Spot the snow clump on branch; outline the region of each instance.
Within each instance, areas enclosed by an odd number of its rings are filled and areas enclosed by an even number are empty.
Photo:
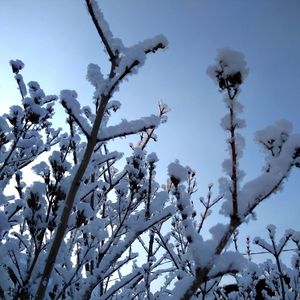
[[[178,160],[177,160],[173,163],[169,164],[168,169],[168,174],[173,184],[176,186],[180,183],[181,183],[187,180],[188,178],[188,172],[187,168],[186,168],[181,165],[180,164]]]
[[[292,125],[289,121],[282,119],[278,121],[273,125],[268,126],[262,130],[256,132],[255,137],[256,142],[257,142],[263,146],[266,150],[271,151],[272,156],[277,156],[281,153],[282,146],[288,139],[293,129]]]
[[[248,74],[249,70],[243,54],[237,51],[227,48],[222,48],[218,50],[218,54],[216,58],[217,63],[208,67],[207,72],[208,76],[212,78],[219,86],[222,90],[226,88],[226,86],[237,86],[241,84],[244,80]]]
[[[18,74],[20,70],[22,70],[23,69],[25,65],[24,64],[21,60],[17,59],[15,60],[10,60],[10,64],[12,68],[13,72],[13,73]]]

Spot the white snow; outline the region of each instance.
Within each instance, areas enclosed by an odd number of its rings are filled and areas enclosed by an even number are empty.
[[[0,211],[0,238],[1,236],[1,235],[4,230],[8,230],[10,227],[10,226],[8,222],[6,214],[4,212]]]
[[[17,74],[18,74],[18,72],[24,68],[24,64],[21,60],[17,59],[15,60],[10,60],[10,64],[12,67],[14,73]]]
[[[21,74],[16,74],[15,77],[16,80],[19,86],[19,87],[22,97],[25,97],[27,95],[27,91],[26,86],[23,80],[23,78]]]
[[[170,177],[171,178],[175,178],[179,183],[182,182],[186,181],[188,178],[188,169],[180,164],[179,160],[176,160],[176,161],[170,164],[169,163],[168,170],[168,174]]]
[[[153,153],[148,154],[147,159],[148,163],[155,163],[159,161],[159,160],[155,152],[151,152]]]
[[[291,133],[293,128],[292,124],[289,121],[282,119],[278,121],[273,125],[268,126],[262,130],[257,131],[255,135],[255,140],[264,147],[267,151],[271,151],[271,155],[274,156],[278,156],[281,150],[283,143],[285,143]]]
[[[60,94],[61,101],[62,105],[66,108],[67,112],[73,117],[75,121],[79,126],[82,131],[88,136],[90,135],[91,131],[91,126],[85,116],[82,115],[82,110],[80,105],[77,99],[77,95],[76,91],[72,90],[62,90]]]
[[[106,39],[107,39],[109,44],[114,52],[118,51],[119,53],[124,47],[122,41],[119,39],[114,38],[112,33],[110,29],[108,24],[104,18],[102,11],[100,9],[96,0],[90,0],[91,5],[93,9],[93,11],[96,17],[98,23],[102,30],[104,34]]]
[[[220,72],[224,72],[223,73],[224,78],[234,75],[240,72],[242,77],[242,80],[244,80],[248,74],[249,70],[248,70],[244,55],[240,52],[233,50],[229,48],[222,48],[218,50],[218,53],[216,59],[217,64],[213,65],[212,65],[207,69],[207,73],[209,77],[211,77],[217,84],[218,82],[216,75]]]
[[[104,80],[103,75],[100,68],[97,64],[92,64],[92,63],[88,65],[87,72],[87,79],[91,84],[97,88],[100,86],[103,81]]]
[[[139,120],[126,121],[128,120],[124,119],[117,125],[107,127],[100,129],[100,131],[98,135],[98,140],[100,141],[104,141],[112,139],[118,137],[123,137],[130,134],[134,134],[142,131],[146,131],[146,129],[153,128],[157,128],[160,123],[160,119],[158,116],[152,115],[151,116],[138,119]]]

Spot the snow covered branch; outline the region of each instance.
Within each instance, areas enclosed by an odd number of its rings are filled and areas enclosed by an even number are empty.
[[[289,229],[278,242],[276,238],[276,226],[267,226],[269,241],[258,237],[254,239],[254,247],[259,247],[273,259],[260,264],[253,263],[255,252],[250,249],[250,237],[246,243],[246,256],[239,250],[238,229],[244,222],[248,222],[259,204],[281,190],[293,169],[300,167],[300,135],[293,133],[292,124],[282,119],[255,134],[255,139],[265,152],[265,166],[256,178],[243,182],[244,172],[239,168],[245,142],[239,131],[246,125],[240,115],[244,109],[238,98],[249,70],[242,53],[226,48],[219,50],[216,62],[206,70],[224,96],[226,112],[220,124],[228,135],[226,145],[229,155],[222,164],[225,175],[219,179],[219,191],[213,196],[213,184],[208,184],[208,196],[193,200],[197,192],[196,173],[191,167],[181,165],[177,159],[168,165],[168,180],[166,185],[156,182],[158,158],[154,152],[147,154],[146,148],[151,140],[156,140],[155,129],[167,120],[168,107],[160,101],[158,114],[129,121],[125,119],[108,126],[111,116],[121,107],[121,103],[113,98],[122,81],[135,72],[144,64],[148,54],[167,47],[167,41],[161,34],[126,48],[121,40],[114,38],[96,0],[85,0],[88,12],[107,54],[110,65],[109,75],[104,76],[99,65],[89,63],[86,78],[94,87],[93,108],[88,105],[81,107],[75,90],[61,90],[60,98],[66,117],[66,132],[52,124],[57,97],[46,94],[37,82],[31,81],[26,85],[21,74],[25,64],[19,60],[9,61],[21,95],[21,103],[11,107],[8,113],[0,117],[0,299],[149,299],[227,299],[298,299],[300,283],[300,233]],[[133,153],[125,155],[113,149],[113,139],[133,135],[137,140],[127,148]],[[212,225],[210,216],[220,205],[224,221]],[[284,251],[295,251],[289,268],[282,260]],[[236,282],[222,287],[222,279],[230,274]],[[34,172],[34,180],[27,173],[29,168]]]
[[[122,120],[122,122],[117,125],[111,126],[106,128],[102,130],[100,130],[100,135],[98,139],[99,142],[102,142],[119,137],[123,137],[129,135],[136,134],[143,131],[147,131],[149,129],[157,128],[160,123],[160,118],[157,116],[153,115],[149,117],[140,118],[142,119],[132,121]]]
[[[76,196],[80,187],[81,181],[88,166],[92,155],[98,141],[98,135],[101,124],[105,114],[107,105],[113,94],[123,79],[129,74],[135,71],[137,66],[141,66],[145,60],[145,53],[154,52],[158,49],[166,47],[161,39],[148,40],[140,44],[130,48],[122,49],[122,43],[116,42],[113,38],[108,26],[104,20],[96,1],[86,1],[87,6],[90,14],[103,43],[109,55],[111,64],[111,70],[108,78],[100,85],[95,84],[95,79],[94,75],[102,80],[102,76],[99,77],[99,69],[93,67],[94,72],[88,72],[88,79],[96,87],[96,115],[90,131],[86,124],[85,119],[80,116],[79,106],[76,101],[76,94],[64,91],[61,96],[63,104],[85,134],[88,138],[88,142],[77,170],[71,182],[70,187],[66,195],[66,199],[55,236],[48,256],[35,298],[38,299],[43,299],[46,291],[46,286],[49,280],[59,249],[64,238],[67,227],[69,217],[71,213]],[[102,90],[97,90],[101,87]],[[122,52],[121,56],[118,55]]]

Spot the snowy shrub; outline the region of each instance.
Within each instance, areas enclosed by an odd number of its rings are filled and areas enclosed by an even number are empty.
[[[245,183],[241,182],[244,174],[238,165],[243,152],[244,141],[238,130],[246,125],[239,115],[243,108],[238,99],[240,89],[249,71],[243,54],[226,48],[219,51],[215,64],[209,67],[207,72],[223,94],[227,112],[220,125],[229,135],[226,144],[230,154],[223,164],[225,176],[219,180],[220,192],[213,197],[213,184],[209,185],[207,197],[200,197],[201,212],[192,200],[196,187],[195,173],[191,168],[182,166],[177,160],[168,166],[169,182],[165,185],[155,182],[156,170],[159,159],[155,153],[146,154],[147,144],[155,139],[155,129],[167,120],[168,107],[160,102],[158,114],[134,120],[123,120],[117,125],[107,125],[111,115],[121,107],[120,102],[113,99],[115,92],[129,75],[135,74],[146,61],[147,55],[167,47],[167,40],[161,35],[126,48],[121,40],[114,38],[95,0],[86,0],[87,8],[108,56],[111,71],[105,77],[97,64],[88,64],[87,79],[94,88],[94,99],[90,106],[81,107],[76,90],[62,90],[59,97],[46,94],[37,82],[24,83],[21,73],[25,65],[19,59],[10,62],[22,99],[21,104],[12,106],[7,114],[0,116],[0,299],[261,299],[300,299],[300,233],[288,230],[280,241],[276,242],[275,226],[267,226],[271,243],[257,237],[254,242],[270,254],[273,259],[259,265],[251,261],[250,240],[247,245],[247,256],[230,246],[236,239],[237,228],[249,218],[260,203],[282,188],[293,167],[300,165],[300,135],[293,134],[291,124],[283,120],[256,133],[256,141],[266,149],[266,166],[258,177]],[[124,160],[123,153],[112,150],[112,139],[138,134],[138,143],[131,145],[132,154]],[[221,204],[221,212],[228,222],[216,224],[210,228],[211,239],[202,234],[206,221],[217,204]],[[55,128],[52,121],[56,105],[62,105],[65,110],[68,129]],[[281,254],[291,242],[296,250],[289,268],[281,260]],[[234,276],[236,284],[222,286],[219,282],[226,275]],[[26,175],[30,167],[39,179],[28,183]],[[48,153],[46,160],[40,158],[43,153]]]

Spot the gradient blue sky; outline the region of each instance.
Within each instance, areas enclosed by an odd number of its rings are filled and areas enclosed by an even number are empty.
[[[214,84],[206,74],[207,66],[213,63],[218,48],[229,47],[244,53],[250,69],[250,73],[244,85],[240,99],[245,107],[244,117],[248,127],[242,131],[246,139],[246,150],[241,164],[247,175],[246,180],[252,178],[259,173],[263,164],[263,155],[253,140],[254,132],[281,118],[286,118],[294,124],[294,130],[300,133],[300,100],[299,96],[300,78],[300,1],[258,0],[247,1],[229,0],[150,0],[99,0],[99,4],[115,36],[123,39],[124,44],[129,46],[141,40],[162,33],[170,40],[168,50],[150,56],[138,75],[130,77],[129,81],[124,83],[115,98],[121,101],[123,106],[114,118],[115,123],[122,117],[131,119],[150,114],[156,111],[156,104],[160,98],[170,106],[169,121],[158,130],[159,141],[151,146],[151,150],[156,151],[160,159],[158,178],[165,181],[167,164],[178,158],[185,165],[189,165],[198,172],[198,196],[205,194],[208,183],[213,182],[218,191],[218,179],[222,174],[221,163],[226,156],[224,142],[226,136],[218,124],[225,113],[222,97]],[[85,78],[87,63],[99,63],[106,74],[108,65],[107,58],[82,0],[0,0],[0,112],[4,113],[9,106],[16,103],[20,98],[8,64],[8,60],[19,58],[25,62],[24,81],[37,80],[48,94],[59,94],[61,89],[76,89],[82,104],[91,104],[92,90]],[[282,231],[289,227],[300,230],[299,214],[300,210],[300,171],[295,169],[283,192],[270,199],[258,209],[258,220],[243,228],[243,235],[249,234],[253,237],[264,232],[265,226],[270,223],[277,224]],[[117,147],[122,150],[128,149],[128,140],[121,140]],[[63,114],[59,111],[55,122],[63,124]],[[213,217],[210,222],[218,222],[218,217]]]

